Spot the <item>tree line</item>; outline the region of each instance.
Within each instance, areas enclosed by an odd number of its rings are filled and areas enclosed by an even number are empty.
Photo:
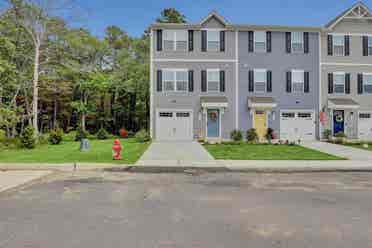
[[[5,130],[7,138],[12,138],[22,133],[25,127],[31,125],[37,133],[44,133],[57,128],[61,128],[66,132],[79,127],[84,131],[95,132],[102,128],[116,135],[122,127],[133,132],[149,128],[149,69],[150,45],[149,34],[145,31],[141,37],[132,37],[118,26],[109,26],[105,29],[104,38],[99,38],[91,34],[88,29],[70,27],[68,21],[63,18],[70,9],[63,0],[54,0],[35,1],[29,0],[10,0],[0,13],[0,129]],[[160,17],[155,21],[162,22],[185,22],[185,17],[173,8],[162,10]],[[63,15],[58,15],[57,10],[63,11]]]

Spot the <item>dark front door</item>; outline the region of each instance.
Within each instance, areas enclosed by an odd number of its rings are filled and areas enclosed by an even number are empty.
[[[333,128],[334,134],[336,134],[340,132],[343,132],[344,134],[344,111],[342,110],[334,110],[333,117]]]

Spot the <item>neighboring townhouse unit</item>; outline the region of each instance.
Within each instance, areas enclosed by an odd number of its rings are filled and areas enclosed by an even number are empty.
[[[320,28],[242,25],[231,25],[222,17],[216,13],[212,13],[199,24],[155,24],[151,26],[151,136],[158,140],[189,140],[203,138],[210,140],[220,140],[229,139],[231,131],[238,129],[244,131],[255,127],[260,138],[264,138],[267,128],[272,128],[281,140],[312,140],[316,138],[319,116],[319,38]]]
[[[351,139],[372,140],[372,34],[372,14],[368,8],[362,3],[358,3],[344,12],[329,23],[322,32],[321,39],[322,48],[321,53],[321,109],[324,116],[322,121],[321,130],[329,129],[334,134],[341,132]]]

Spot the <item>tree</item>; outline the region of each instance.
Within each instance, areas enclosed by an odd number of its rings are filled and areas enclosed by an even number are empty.
[[[186,23],[186,17],[174,8],[166,8],[161,12],[161,16],[156,19],[157,22],[162,23]]]

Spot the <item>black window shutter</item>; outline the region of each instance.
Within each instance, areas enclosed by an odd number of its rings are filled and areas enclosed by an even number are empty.
[[[162,70],[157,70],[157,91],[160,92],[162,91]]]
[[[204,70],[202,70],[201,73],[201,90],[202,92],[206,92],[207,90],[207,72]]]
[[[286,51],[287,53],[291,53],[291,32],[286,32]]]
[[[249,31],[248,34],[248,52],[254,52],[254,35],[253,31]]]
[[[304,72],[304,91],[305,93],[309,93],[310,91],[310,81],[309,83],[310,79],[309,81],[310,77],[310,73],[308,72]]]
[[[188,77],[189,83],[188,87],[189,85],[189,92],[193,92],[194,90],[194,74],[193,70],[189,70],[188,73]]]
[[[225,31],[220,31],[220,51],[223,52],[225,51]]]
[[[193,51],[194,49],[194,31],[192,30],[188,30],[188,42],[189,40],[188,49],[189,51]]]
[[[157,30],[157,51],[162,51],[162,42],[163,44],[162,39],[163,41],[162,34],[162,30]]]
[[[291,91],[292,93],[292,73],[291,71],[287,71],[286,74],[286,92],[290,93]]]
[[[207,32],[206,30],[202,30],[201,33],[201,37],[202,41],[200,42],[202,42],[201,46],[202,52],[206,52],[207,50]]]
[[[328,73],[328,94],[333,94],[333,87],[334,89],[333,84],[333,73]]]
[[[267,92],[272,92],[272,71],[267,71]]]
[[[253,70],[249,70],[248,75],[248,90],[249,92],[253,92],[254,90],[254,72]]]
[[[363,74],[358,74],[358,88],[357,86],[358,90],[358,94],[363,94]]]
[[[345,38],[344,46],[345,44],[345,56],[349,56],[350,54],[350,36],[346,35],[345,34],[344,40]]]
[[[346,94],[350,94],[350,73],[346,73],[345,76],[345,92]]]
[[[328,35],[327,38],[327,45],[328,55],[331,56],[333,55],[333,37],[332,35]]]
[[[368,56],[368,36],[363,36],[363,45],[362,43],[363,49],[363,56]]]
[[[270,53],[271,53],[272,49],[272,35],[270,31],[267,31],[266,34],[266,40],[267,52]]]
[[[220,92],[225,92],[225,71],[220,71]]]
[[[309,32],[304,32],[304,53],[309,53]]]

